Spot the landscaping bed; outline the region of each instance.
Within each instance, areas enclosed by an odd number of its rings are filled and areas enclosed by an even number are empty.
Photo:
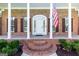
[[[70,51],[65,51],[67,50],[62,49],[61,45],[57,45],[57,51],[56,52],[58,56],[78,56],[78,55],[74,50]]]
[[[57,51],[56,52],[58,56],[79,56],[79,40],[71,41],[63,40],[59,40],[60,44],[57,45]]]

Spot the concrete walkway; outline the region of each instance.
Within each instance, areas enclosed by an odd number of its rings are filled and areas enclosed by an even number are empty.
[[[24,53],[20,56],[31,56],[29,55],[25,53]],[[48,56],[57,56],[57,54],[55,53],[54,53],[51,55]]]

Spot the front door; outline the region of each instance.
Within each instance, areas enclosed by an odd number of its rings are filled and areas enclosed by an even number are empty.
[[[32,34],[35,35],[47,35],[47,17],[43,15],[35,15],[34,17],[33,15],[32,22]]]

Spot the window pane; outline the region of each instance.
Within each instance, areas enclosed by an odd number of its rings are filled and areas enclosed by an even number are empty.
[[[23,21],[24,26],[23,24],[24,29],[24,32],[27,32],[27,17],[24,17],[24,23]]]
[[[68,17],[66,17],[65,20],[65,32],[68,32]]]
[[[11,31],[14,32],[14,23],[15,17],[12,17],[11,20]]]

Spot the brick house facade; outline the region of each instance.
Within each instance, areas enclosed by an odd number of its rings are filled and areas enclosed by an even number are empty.
[[[25,34],[23,31],[23,21],[22,20],[24,19],[22,18],[27,16],[27,10],[23,9],[13,9],[11,14],[12,14],[13,17],[16,17],[15,21],[16,19],[15,24],[15,32],[14,30],[13,34],[18,35]],[[31,21],[32,23],[32,17],[35,15],[41,14],[46,16],[47,18],[47,25],[48,23],[47,30],[48,34],[50,30],[49,28],[50,26],[50,21],[49,16],[50,10],[48,9],[31,9],[30,12],[30,20],[29,18],[30,22],[30,32],[32,32],[32,26]],[[68,10],[66,9],[58,9],[59,19],[59,28],[57,33],[62,34],[68,33],[66,32],[65,31],[65,23],[64,19],[65,21],[64,17],[68,16]],[[79,24],[78,17],[79,19],[78,15],[78,11],[77,11],[74,9],[72,9],[72,20],[71,18],[72,22],[72,30],[74,34],[79,34],[79,27],[78,22]],[[7,23],[8,11],[6,9],[2,12],[2,16],[0,18],[0,22],[1,20],[0,24],[3,26],[0,27],[1,33],[0,32],[1,36],[2,34],[6,34],[7,32],[7,27],[8,29]],[[1,30],[1,28],[2,28],[2,29]]]

